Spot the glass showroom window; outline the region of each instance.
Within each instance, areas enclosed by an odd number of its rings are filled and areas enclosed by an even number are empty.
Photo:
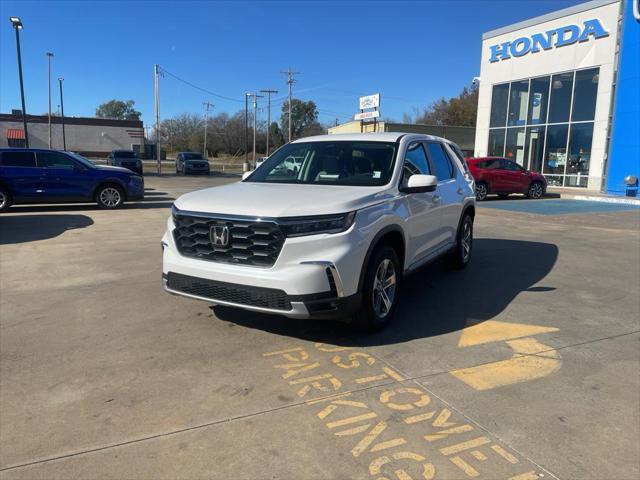
[[[599,67],[533,78],[493,86],[490,120],[489,141],[487,152],[489,156],[505,156],[529,170],[543,173],[550,185],[586,187],[588,182],[592,137],[599,78]]]
[[[497,129],[491,129],[489,132],[489,137],[488,156],[504,156],[505,128],[499,128]]]
[[[546,123],[549,97],[549,90],[550,76],[535,78],[531,79],[529,103],[527,120],[527,124],[542,124]]]
[[[561,186],[567,159],[568,124],[562,125],[550,125],[547,129],[546,147],[545,152],[543,169],[543,173],[546,177],[548,173],[554,177],[547,177],[549,185]]]
[[[526,169],[537,172],[541,172],[544,152],[544,145],[546,128],[543,126],[538,126],[534,127],[528,127],[526,130],[524,157],[524,165]]]
[[[494,85],[492,91],[492,98],[490,120],[490,127],[504,127],[506,124],[507,111],[509,91],[509,84]]]
[[[576,72],[575,81],[575,89],[573,97],[573,103],[571,121],[589,121],[594,120],[598,85],[599,81],[599,69],[595,68]]]
[[[509,105],[508,126],[516,126],[525,125],[527,113],[529,86],[529,80],[523,80],[525,81],[512,82],[509,97]]]
[[[578,123],[571,125],[569,137],[569,152],[566,173],[565,186],[575,186],[586,187],[588,178],[590,161],[593,130],[593,123]]]
[[[522,166],[524,166],[524,157],[525,135],[525,128],[509,128],[507,131],[505,146],[505,157],[517,163]]]
[[[570,111],[574,72],[552,75],[551,88],[550,107],[548,123],[555,123],[568,122]]]

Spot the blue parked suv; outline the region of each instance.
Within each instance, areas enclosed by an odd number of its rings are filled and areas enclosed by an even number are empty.
[[[125,168],[96,165],[79,155],[71,152],[40,149],[8,148],[0,148],[0,213],[13,204],[38,203],[96,202],[101,208],[112,209],[121,207],[125,201],[142,199],[144,195],[144,184],[143,177]]]

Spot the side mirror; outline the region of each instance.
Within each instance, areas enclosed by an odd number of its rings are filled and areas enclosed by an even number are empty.
[[[249,171],[247,171],[243,173],[242,178],[242,180],[244,180],[250,176],[253,172],[253,170]]]
[[[75,163],[73,168],[75,171],[79,173],[84,172],[87,170],[85,166]]]
[[[413,193],[432,192],[436,189],[438,181],[436,176],[432,175],[415,174],[408,178],[407,186],[401,188],[400,190],[405,193]]]

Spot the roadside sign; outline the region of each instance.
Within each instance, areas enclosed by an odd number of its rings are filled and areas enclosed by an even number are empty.
[[[379,108],[380,104],[380,93],[371,95],[365,96],[359,98],[359,104],[361,110],[372,108]]]
[[[377,118],[381,115],[379,110],[374,110],[376,111],[363,112],[359,113],[354,116],[354,120],[362,120],[366,119]]]

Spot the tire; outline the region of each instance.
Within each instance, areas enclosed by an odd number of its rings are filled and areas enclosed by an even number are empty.
[[[0,188],[0,212],[3,212],[7,211],[12,204],[13,203],[11,194],[10,193],[7,188],[1,187]]]
[[[483,182],[480,182],[475,184],[475,190],[476,200],[481,201],[482,201],[486,200],[488,193],[488,188],[487,184]]]
[[[537,181],[535,181],[531,183],[527,192],[527,197],[531,199],[541,199],[544,194],[544,187],[542,183]]]
[[[351,324],[355,329],[365,331],[374,331],[382,329],[391,321],[398,303],[399,291],[399,280],[401,275],[400,264],[396,251],[386,243],[377,247],[372,254],[367,265],[362,285],[362,304],[360,309],[352,318]],[[384,277],[388,281],[388,286],[382,289],[379,288],[379,280]]]
[[[107,209],[116,209],[122,207],[125,198],[123,190],[119,186],[111,184],[108,184],[99,186],[95,196],[96,202],[100,208]]]
[[[473,248],[473,216],[469,213],[465,213],[460,223],[457,234],[455,249],[448,255],[448,262],[451,267],[455,269],[460,269],[465,268],[468,264],[470,262]]]

